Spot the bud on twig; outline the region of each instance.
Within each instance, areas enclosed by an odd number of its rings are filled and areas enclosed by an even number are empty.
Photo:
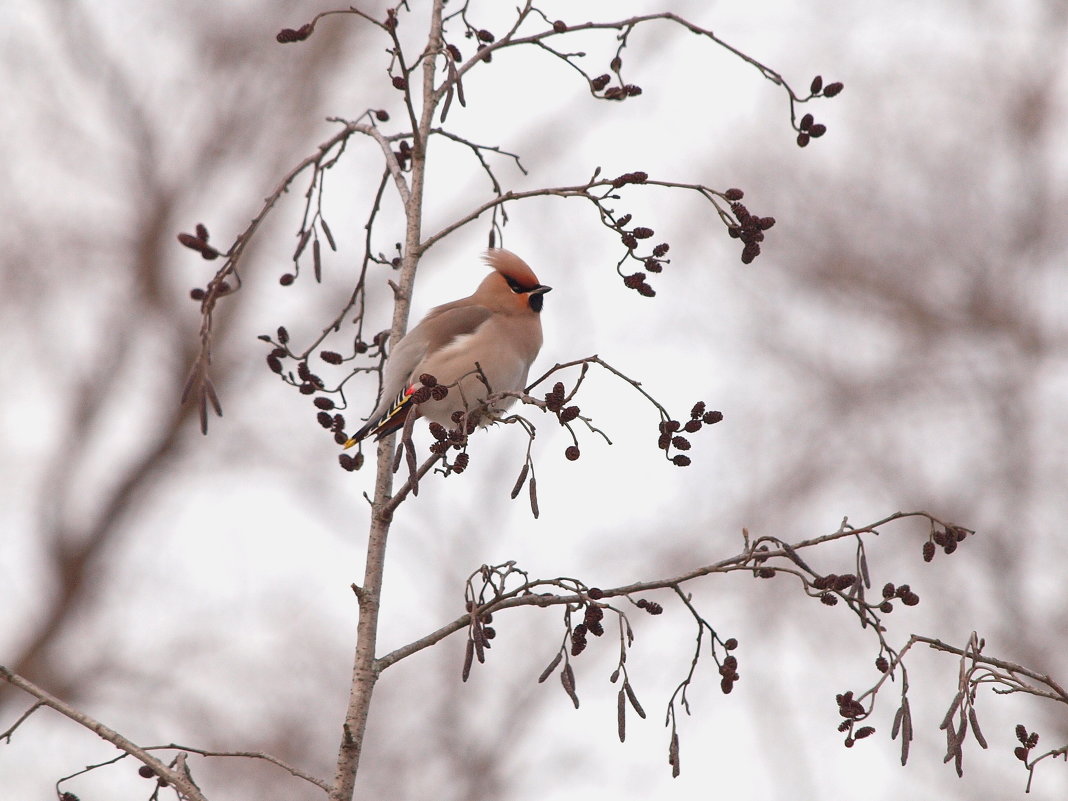
[[[306,40],[310,36],[313,31],[313,26],[309,23],[302,25],[299,29],[283,28],[276,36],[276,41],[280,43],[293,43]]]

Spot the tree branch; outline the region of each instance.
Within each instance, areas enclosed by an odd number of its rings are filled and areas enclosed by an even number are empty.
[[[145,747],[144,751],[175,750],[196,754],[205,757],[223,757],[256,759],[266,761],[279,767],[295,777],[311,783],[329,793],[330,787],[329,783],[303,771],[270,754],[251,751],[215,751],[172,743],[167,745],[149,746]]]
[[[334,783],[330,793],[330,801],[349,801],[353,796],[371,702],[379,671],[375,660],[378,620],[384,575],[386,547],[395,506],[392,502],[392,462],[394,435],[381,440],[378,447],[376,487],[373,501],[362,592],[359,596],[359,616],[351,692],[339,748]],[[418,129],[411,132],[415,143],[412,154],[412,163],[408,194],[403,197],[406,221],[405,245],[395,299],[390,341],[397,343],[406,331],[414,282],[419,260],[422,254],[421,239],[422,208],[426,171],[426,156],[435,105],[433,82],[437,59],[442,50],[442,18],[443,0],[433,0],[427,43],[423,56],[423,103]]]
[[[51,708],[99,736],[127,754],[135,757],[148,766],[160,777],[172,784],[182,797],[191,801],[208,801],[197,786],[185,774],[171,769],[143,748],[137,745],[109,727],[67,704],[21,676],[0,665],[0,678],[38,699],[40,703]]]
[[[773,548],[758,554],[752,545],[739,554],[691,570],[675,576],[639,582],[601,590],[605,598],[617,597],[661,589],[675,589],[684,583],[703,576],[741,569],[750,569],[755,557],[762,561],[779,557],[789,558],[789,552],[817,546],[827,542],[871,532],[888,523],[905,518],[918,517],[938,523],[942,523],[925,511],[896,513],[861,528],[854,528],[844,525],[834,532],[805,540],[777,549]],[[559,581],[539,579],[526,582],[479,607],[478,614],[525,606],[551,606],[580,603],[584,599],[580,593],[554,594],[534,593],[535,590],[559,586]],[[452,634],[469,627],[472,613],[466,613],[432,632],[375,660],[376,669],[380,672],[399,661],[437,643]]]

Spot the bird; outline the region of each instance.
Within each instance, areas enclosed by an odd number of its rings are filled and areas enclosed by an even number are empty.
[[[380,400],[365,424],[344,443],[346,450],[372,435],[377,441],[402,428],[411,413],[450,428],[458,426],[453,414],[460,411],[473,416],[490,393],[523,391],[531,364],[537,356],[543,343],[541,316],[545,294],[552,288],[541,283],[526,262],[510,251],[496,248],[486,251],[484,261],[492,269],[472,295],[435,307],[393,347],[384,366]],[[496,405],[499,410],[509,407],[516,399],[504,399]]]

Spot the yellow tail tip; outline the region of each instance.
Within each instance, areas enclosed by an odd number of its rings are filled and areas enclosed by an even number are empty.
[[[355,445],[360,441],[355,438],[350,438],[345,442],[343,446],[343,450],[347,450]]]

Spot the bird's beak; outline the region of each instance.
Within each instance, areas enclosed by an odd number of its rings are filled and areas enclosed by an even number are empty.
[[[543,294],[548,292],[552,290],[552,287],[544,285],[539,285],[532,290],[531,289],[531,294]]]

